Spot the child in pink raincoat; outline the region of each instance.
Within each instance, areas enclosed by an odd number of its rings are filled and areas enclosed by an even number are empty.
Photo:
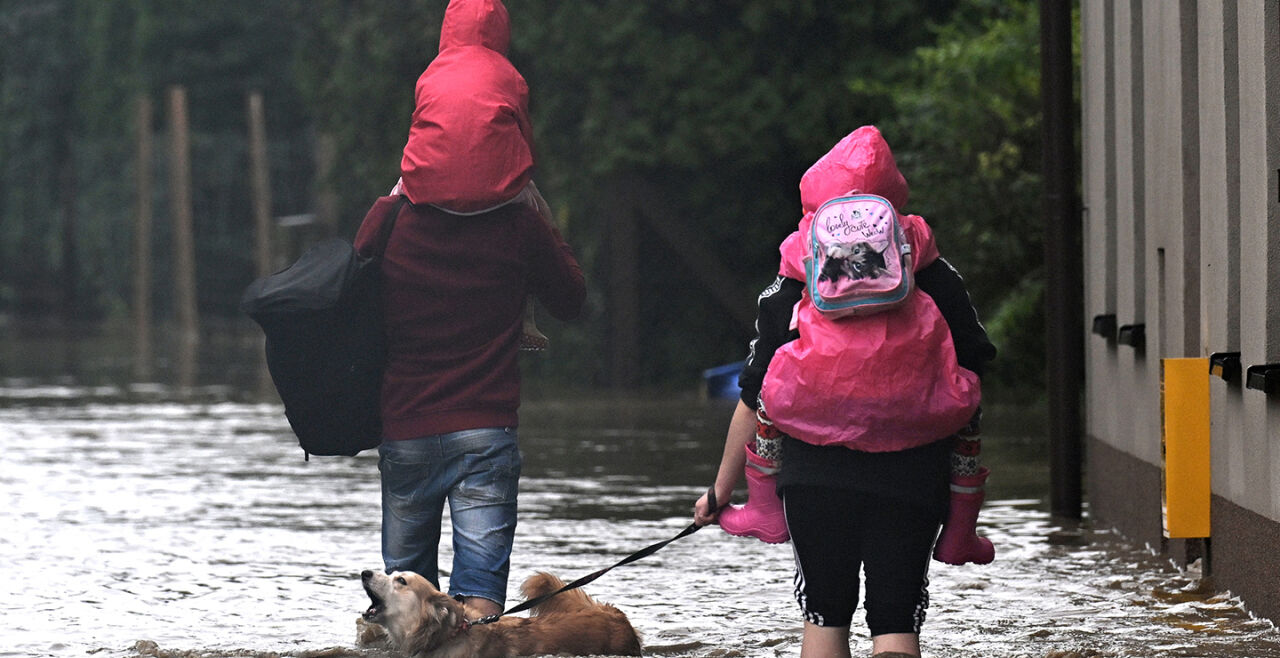
[[[831,319],[814,308],[804,284],[808,228],[816,209],[827,200],[854,192],[880,195],[902,210],[909,191],[881,134],[866,125],[847,136],[808,170],[799,184],[804,214],[798,230],[782,242],[779,279],[760,296],[759,332],[740,381],[744,394],[731,422],[716,484],[695,506],[696,522],[718,521],[729,533],[777,543],[791,538],[797,559],[796,595],[806,619],[803,655],[847,655],[849,627],[858,596],[860,567],[867,570],[866,616],[877,655],[918,656],[918,635],[927,603],[926,574],[930,555],[948,563],[988,562],[994,557],[990,542],[973,533],[987,470],[977,468],[976,418],[980,399],[979,371],[995,355],[956,271],[939,256],[929,226],[917,215],[900,217],[912,255],[917,287],[899,307],[866,316]],[[726,501],[745,465],[750,497],[748,504],[719,510],[712,498]],[[935,540],[945,517],[947,527],[935,549]]]

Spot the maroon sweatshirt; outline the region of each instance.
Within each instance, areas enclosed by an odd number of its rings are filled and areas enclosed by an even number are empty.
[[[428,205],[405,205],[399,214],[383,260],[385,316],[389,342],[389,358],[382,389],[383,438],[399,440],[485,427],[516,426],[520,394],[518,344],[526,298],[532,294],[553,317],[565,320],[578,316],[586,296],[582,270],[559,232],[526,204],[512,203],[480,215],[454,215]],[[366,253],[395,197],[382,197],[369,212],[356,237],[356,247]]]

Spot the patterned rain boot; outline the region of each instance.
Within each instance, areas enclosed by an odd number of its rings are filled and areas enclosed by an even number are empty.
[[[976,520],[985,497],[984,484],[990,472],[983,466],[976,474],[967,476],[952,475],[949,512],[934,552],[934,560],[953,565],[962,565],[969,562],[977,564],[988,564],[994,560],[994,548],[991,541],[976,534]]]
[[[783,543],[789,539],[782,503],[776,492],[777,461],[763,458],[755,452],[755,444],[747,444],[745,448],[746,456],[745,474],[747,479],[749,500],[745,505],[730,505],[720,513],[719,522],[722,528],[731,535],[754,537],[768,543]]]

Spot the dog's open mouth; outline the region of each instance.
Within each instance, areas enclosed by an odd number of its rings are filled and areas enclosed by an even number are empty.
[[[365,580],[363,584],[364,588],[370,599],[371,603],[367,610],[363,613],[362,617],[367,621],[376,622],[380,620],[385,608],[385,602],[370,586],[368,580]]]

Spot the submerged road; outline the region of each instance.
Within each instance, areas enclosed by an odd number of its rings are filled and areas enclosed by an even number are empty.
[[[27,380],[0,380],[0,558],[8,577],[0,579],[0,656],[68,656],[190,658],[233,656],[386,656],[386,651],[357,647],[355,619],[368,603],[357,578],[361,570],[380,567],[377,454],[303,462],[277,404],[251,401],[231,386],[177,392],[162,386],[83,386]],[[925,655],[964,658],[1149,656],[1280,658],[1280,632],[1203,579],[1086,522],[1075,541],[1049,541],[1059,528],[1046,513],[1043,438],[1017,430],[1034,422],[1001,423],[995,410],[983,457],[993,472],[981,530],[996,543],[997,561],[989,566],[953,567],[935,563],[931,573],[931,604],[923,636]],[[510,601],[520,580],[539,569],[576,579],[687,526],[691,505],[713,475],[731,408],[715,402],[637,398],[531,400],[522,411],[521,444],[526,459]],[[801,620],[791,595],[793,564],[789,546],[731,537],[711,526],[651,556],[613,571],[587,587],[590,594],[623,608],[642,635],[648,655],[675,657],[798,656]],[[856,656],[868,645],[860,613],[855,618]]]

